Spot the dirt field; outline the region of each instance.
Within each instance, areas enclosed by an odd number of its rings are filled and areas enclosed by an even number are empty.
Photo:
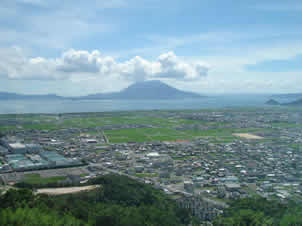
[[[236,136],[248,139],[262,139],[264,138],[256,135],[255,135],[247,133],[236,133],[232,135]]]
[[[92,185],[90,186],[74,187],[56,188],[48,188],[38,189],[36,193],[39,194],[57,195],[67,194],[80,192],[83,191],[87,191],[95,189],[101,186],[97,185]]]

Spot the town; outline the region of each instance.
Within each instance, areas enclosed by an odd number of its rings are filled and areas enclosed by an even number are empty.
[[[256,195],[272,199],[302,201],[301,171],[302,149],[302,110],[297,108],[269,107],[265,108],[233,108],[186,111],[149,111],[98,113],[0,115],[1,144],[0,149],[0,175],[2,187],[10,186],[23,181],[30,183],[41,183],[49,181],[64,184],[84,184],[91,178],[110,173],[125,175],[162,190],[186,208],[190,208],[196,216],[203,220],[211,220],[228,206],[228,200],[232,200]]]

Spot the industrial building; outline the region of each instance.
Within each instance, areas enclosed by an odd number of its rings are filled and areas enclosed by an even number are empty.
[[[32,154],[27,153],[27,154],[20,153],[16,154],[6,154],[5,156],[5,160],[10,167],[11,171],[24,171],[28,170],[47,169],[61,167],[66,167],[73,166],[82,165],[82,162],[76,159],[72,159],[66,158],[63,156],[54,152],[47,151],[43,151],[38,153]]]
[[[49,162],[50,165],[55,166],[63,166],[78,165],[82,162],[76,159],[65,158],[65,157],[55,152],[45,151],[43,152],[41,152],[40,155],[42,157]]]
[[[25,154],[27,149],[25,144],[19,143],[9,143],[8,145],[8,149],[14,154]]]
[[[7,146],[9,150],[12,154],[17,154],[34,153],[38,153],[42,151],[43,150],[41,146],[37,144],[25,144],[17,142],[15,143],[9,143]]]
[[[0,145],[0,154],[4,155],[3,161],[0,166],[0,171],[24,171],[31,170],[44,169],[82,165],[82,162],[77,159],[73,159],[67,158],[55,152],[48,151],[44,151],[40,145],[36,144],[25,144],[18,142],[13,143],[4,143],[5,147]]]
[[[42,147],[38,144],[26,144],[26,149],[27,153],[38,153],[42,151],[43,150]]]
[[[44,169],[62,167],[66,167],[73,166],[82,165],[82,162],[76,159],[72,159],[66,158],[60,155],[55,152],[48,152],[44,151],[37,154],[7,154],[5,157],[6,161],[13,171],[24,171],[29,170]]]

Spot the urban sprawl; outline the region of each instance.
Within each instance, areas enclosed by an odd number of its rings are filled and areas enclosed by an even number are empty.
[[[229,200],[257,195],[272,199],[301,201],[302,197],[302,164],[302,109],[277,107],[275,108],[236,108],[193,111],[153,111],[65,114],[13,115],[0,115],[0,131],[2,135],[0,143],[0,175],[2,186],[12,186],[17,182],[30,181],[34,178],[46,179],[53,178],[56,183],[67,184],[84,184],[91,178],[101,175],[113,173],[127,176],[160,189],[178,201],[181,206],[189,209],[202,220],[210,220],[225,209]]]

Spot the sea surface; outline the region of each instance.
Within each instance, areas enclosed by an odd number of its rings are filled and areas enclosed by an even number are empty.
[[[222,95],[218,96],[213,96],[197,99],[159,100],[42,100],[0,100],[0,114],[12,114],[35,113],[69,113],[92,112],[128,111],[143,110],[171,110],[194,109],[208,109],[217,108],[240,107],[266,107],[265,102],[271,98],[270,95]]]

